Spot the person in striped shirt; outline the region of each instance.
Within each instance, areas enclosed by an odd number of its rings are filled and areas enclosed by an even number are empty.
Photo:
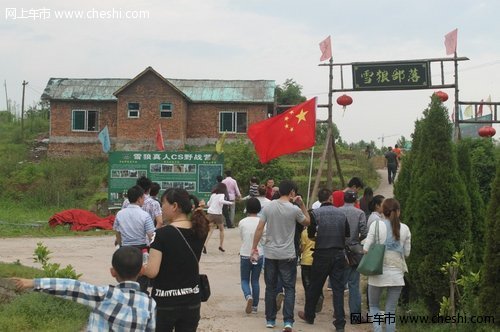
[[[93,309],[88,320],[87,331],[154,331],[156,326],[156,302],[146,294],[140,291],[140,285],[136,282],[138,275],[143,273],[142,254],[139,249],[129,246],[125,246],[116,250],[112,258],[111,274],[119,283],[115,286],[97,286],[73,279],[57,278],[40,278],[32,279],[12,278],[18,290],[31,289],[80,303]]]

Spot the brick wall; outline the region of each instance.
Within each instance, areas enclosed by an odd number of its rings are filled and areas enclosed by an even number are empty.
[[[247,112],[247,128],[254,123],[266,119],[267,109],[267,105],[239,104],[190,104],[187,116],[188,129],[187,130],[187,137],[190,142],[200,141],[201,142],[208,138],[208,142],[215,140],[220,137],[219,128],[219,112],[228,111]],[[227,139],[236,138],[246,138],[246,133],[238,133],[234,134],[227,134]]]
[[[152,72],[148,72],[134,82],[129,86],[119,93],[117,107],[117,122],[118,126],[117,135],[117,143],[123,143],[146,139],[154,139],[159,122],[163,132],[163,136],[165,140],[179,140],[184,144],[186,131],[185,126],[187,103],[185,99],[181,94]],[[140,114],[139,118],[128,118],[128,102],[140,103]],[[171,103],[173,107],[171,118],[160,118],[160,103]]]
[[[99,131],[107,125],[111,137],[116,136],[116,102],[112,101],[62,101],[52,100],[50,103],[50,137],[71,137],[75,138],[84,137],[95,137]],[[97,132],[92,132],[72,131],[72,110],[96,110],[99,112],[98,119],[99,124]]]

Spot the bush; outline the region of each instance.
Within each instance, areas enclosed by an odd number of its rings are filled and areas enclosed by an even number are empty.
[[[492,139],[487,139],[483,138],[479,139],[467,138],[461,141],[461,144],[465,145],[469,148],[472,167],[472,173],[473,177],[478,183],[480,192],[484,205],[487,205],[490,199],[491,186],[496,172],[496,167],[494,147]]]
[[[224,169],[232,171],[232,175],[237,181],[244,197],[248,192],[248,187],[251,176],[255,176],[259,179],[260,183],[265,183],[267,178],[273,178],[276,185],[283,179],[292,179],[293,175],[294,175],[293,168],[286,164],[285,163],[282,158],[276,158],[265,164],[260,163],[252,145],[242,141],[226,144],[224,147],[225,152],[224,157]]]
[[[495,315],[496,326],[500,326],[500,296],[497,295],[500,288],[500,240],[499,242],[500,234],[500,163],[497,167],[496,177],[492,187],[491,198],[486,217],[487,221],[486,244],[484,260],[484,264],[482,270],[482,276],[480,296],[480,304],[483,314]]]
[[[414,158],[415,153],[413,151],[409,151],[403,155],[401,164],[401,168],[398,176],[395,182],[394,187],[394,195],[398,200],[400,204],[401,212],[401,219],[405,221],[405,215],[410,213],[407,208],[407,202],[410,195],[412,175],[414,171],[414,166],[413,168],[415,157]],[[415,123],[415,129],[412,135],[413,143],[414,147],[419,145],[419,130],[421,122],[418,119]]]
[[[465,184],[466,188],[467,198],[470,203],[472,216],[474,221],[471,225],[471,233],[473,235],[469,244],[464,248],[466,253],[466,263],[471,270],[478,270],[481,264],[483,258],[485,223],[485,207],[479,190],[479,186],[477,180],[473,175],[472,165],[470,156],[471,154],[470,145],[463,141],[460,141],[457,145],[457,156],[459,171],[459,173]]]
[[[466,240],[470,240],[470,230],[471,218],[470,203],[465,199],[466,195],[465,186],[458,173],[457,162],[451,140],[451,128],[446,110],[438,98],[434,96],[431,101],[429,108],[424,111],[424,117],[418,127],[418,145],[413,147],[412,156],[414,162],[410,185],[411,190],[405,208],[405,221],[410,227],[412,234],[412,252],[408,262],[411,282],[415,287],[416,294],[423,298],[432,314],[439,313],[439,303],[448,290],[448,284],[439,271],[440,267],[451,257],[454,252],[459,251]]]

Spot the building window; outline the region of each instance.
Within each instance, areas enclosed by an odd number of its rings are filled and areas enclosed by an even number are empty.
[[[242,133],[246,133],[247,129],[247,112],[219,112],[219,132]]]
[[[131,102],[129,103],[128,104],[128,118],[139,118],[139,116],[140,104],[135,102]]]
[[[160,106],[160,117],[163,118],[171,118],[172,116],[172,111],[173,107],[171,103],[161,103]]]
[[[80,110],[72,110],[72,131],[85,131],[94,132],[98,131],[98,111]]]

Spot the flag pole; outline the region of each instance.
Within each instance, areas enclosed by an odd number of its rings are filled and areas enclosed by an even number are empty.
[[[459,100],[458,75],[458,64],[456,48],[455,46],[454,58],[454,62],[455,94],[454,110],[455,118],[455,141],[459,141],[461,138],[460,127],[459,122],[460,124],[459,113],[459,103],[458,105]]]
[[[314,145],[311,150],[310,165],[309,175],[308,186],[307,195],[306,206],[310,207],[309,206],[310,190],[311,185],[312,171],[313,164],[314,150]]]
[[[329,63],[329,81],[328,104],[328,131],[329,135],[327,135],[326,143],[328,147],[327,156],[327,188],[331,189],[333,185],[332,180],[333,173],[332,160],[332,151],[331,147],[334,139],[333,136],[333,129],[332,110],[333,106],[332,102],[333,76],[333,57],[331,57]]]
[[[325,147],[322,154],[320,161],[320,166],[319,164],[318,170],[312,192],[311,193],[311,197],[315,197],[318,191],[319,184],[322,172],[324,166],[324,162],[326,158],[327,152],[328,151],[330,146],[329,142],[331,138],[331,132],[330,128],[328,128],[326,138],[327,136],[327,139],[325,143]]]

